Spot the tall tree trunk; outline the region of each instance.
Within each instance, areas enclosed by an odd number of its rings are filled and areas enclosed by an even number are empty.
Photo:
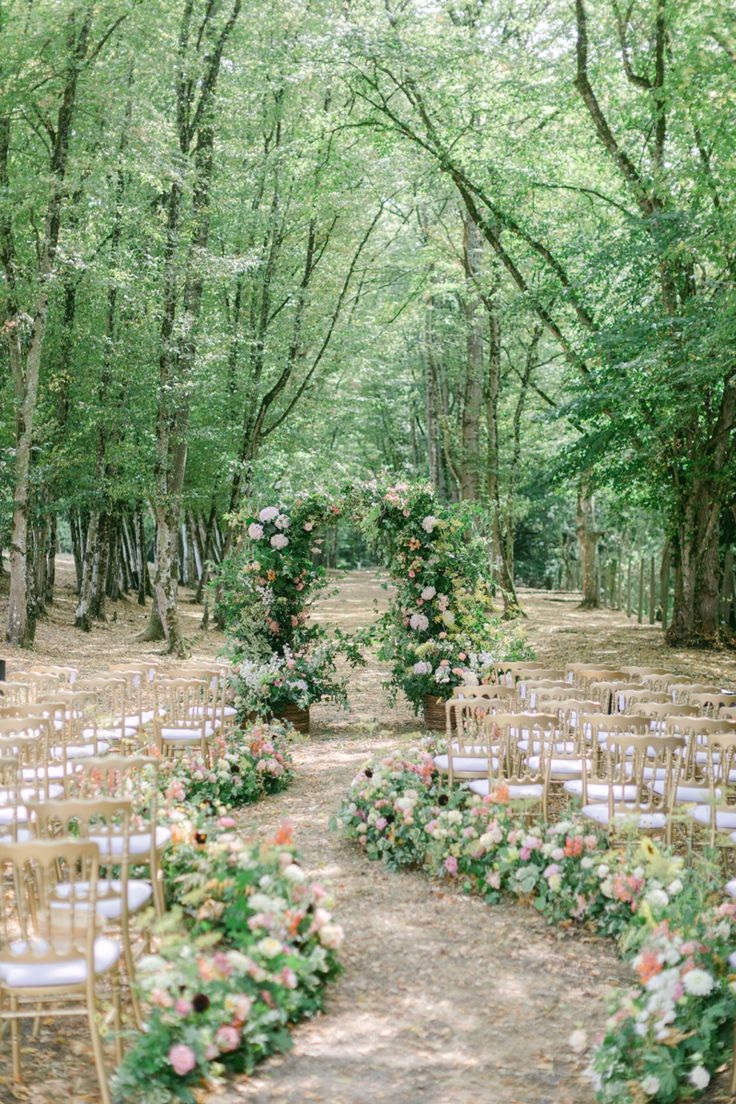
[[[600,604],[598,556],[598,546],[601,534],[596,527],[595,508],[595,501],[587,478],[582,478],[579,485],[577,504],[577,533],[579,544],[582,575],[582,600],[579,608],[588,609],[598,609]]]
[[[460,499],[476,500],[480,497],[481,483],[480,428],[483,394],[484,342],[484,325],[480,299],[480,287],[483,245],[483,239],[475,222],[465,212],[464,217],[464,246],[463,253],[466,281],[464,301],[467,347],[461,425]]]
[[[720,563],[719,548],[721,502],[710,481],[705,479],[693,481],[691,492],[681,507],[682,516],[673,541],[673,551],[676,567],[673,618],[666,634],[667,643],[679,647],[712,646],[717,640],[720,630]]]

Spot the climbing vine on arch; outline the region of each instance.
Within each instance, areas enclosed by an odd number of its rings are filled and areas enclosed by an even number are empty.
[[[428,484],[381,480],[353,483],[337,497],[318,490],[296,497],[291,503],[271,502],[240,512],[236,550],[223,566],[218,582],[220,604],[231,655],[239,665],[239,699],[242,712],[273,713],[292,703],[304,708],[326,695],[346,702],[345,685],[336,668],[340,652],[354,665],[362,660],[361,648],[376,641],[379,657],[391,665],[386,686],[392,698],[401,689],[418,712],[430,695],[444,701],[460,683],[482,681],[497,661],[524,657],[529,651],[516,624],[502,621],[495,608],[486,547],[474,508],[464,504],[441,504]],[[329,583],[320,555],[326,529],[344,517],[358,528],[389,573],[392,584],[387,612],[352,638],[336,629],[330,634],[310,617],[315,601]]]

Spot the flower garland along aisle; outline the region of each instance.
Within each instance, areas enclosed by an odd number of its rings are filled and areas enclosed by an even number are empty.
[[[705,861],[688,868],[681,859],[644,838],[611,850],[606,838],[576,816],[554,825],[533,824],[504,804],[503,787],[484,800],[461,788],[449,792],[437,773],[430,750],[420,747],[391,754],[366,766],[356,777],[338,815],[348,837],[357,841],[370,859],[383,859],[391,868],[414,867],[434,876],[458,879],[466,892],[478,892],[490,905],[509,895],[536,908],[549,922],[571,928],[576,925],[617,939],[621,953],[631,960],[636,981],[632,990],[618,994],[612,1016],[592,1049],[589,1072],[601,1104],[669,1104],[701,1094],[717,1068],[729,1058],[736,1005],[736,902],[725,900],[718,868]],[[584,1032],[576,1032],[570,1044],[582,1052],[588,1046]]]
[[[237,552],[222,565],[218,579],[218,606],[228,638],[228,650],[238,669],[235,688],[239,718],[276,716],[287,719],[303,732],[309,730],[309,706],[326,697],[347,706],[346,680],[337,673],[337,659],[342,653],[352,665],[362,662],[361,653],[348,636],[337,630],[331,635],[310,619],[315,598],[326,588],[326,572],[318,560],[323,539],[317,530],[340,515],[343,509],[327,495],[316,493],[296,500],[291,507],[268,505],[255,514],[246,513],[239,518],[241,535]]]
[[[115,1104],[197,1104],[231,1072],[249,1071],[265,1056],[290,1047],[289,1025],[322,1009],[325,985],[340,972],[336,953],[342,941],[342,930],[332,919],[330,900],[321,884],[310,881],[302,868],[289,825],[283,825],[271,840],[248,842],[238,834],[230,809],[287,785],[293,773],[282,726],[257,725],[222,753],[211,770],[194,754],[163,764],[158,783],[169,804],[158,817],[172,829],[172,845],[164,854],[164,879],[170,911],[152,928],[158,949],[138,962],[136,986],[144,1012],[145,1030],[136,1037],[112,1080]],[[151,915],[141,921],[151,928]],[[145,805],[151,794],[139,797]]]
[[[497,662],[533,657],[517,625],[494,616],[489,581],[488,543],[478,531],[479,510],[468,504],[440,505],[430,485],[399,483],[383,485],[373,481],[355,487],[353,494],[353,512],[361,518],[360,527],[388,567],[395,588],[388,609],[369,632],[379,643],[379,658],[389,662],[392,670],[386,685],[393,696],[401,689],[418,713],[423,710],[428,727],[445,730],[444,704],[458,685],[488,681]]]

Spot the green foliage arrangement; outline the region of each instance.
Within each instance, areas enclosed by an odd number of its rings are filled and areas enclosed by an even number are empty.
[[[355,778],[338,816],[348,837],[357,841],[370,859],[381,859],[392,867],[419,868],[430,875],[458,879],[466,892],[477,892],[491,905],[509,895],[537,909],[551,924],[584,927],[615,938],[622,953],[631,960],[636,979],[633,990],[618,994],[615,1008],[591,1055],[590,1072],[600,1104],[668,1104],[700,1094],[729,1052],[736,1009],[736,962],[732,953],[736,934],[736,902],[725,901],[719,871],[706,863],[686,869],[683,860],[645,839],[612,849],[607,839],[575,815],[557,824],[529,824],[527,817],[509,808],[503,786],[484,800],[463,789],[446,790],[426,746],[393,753],[366,766]]]

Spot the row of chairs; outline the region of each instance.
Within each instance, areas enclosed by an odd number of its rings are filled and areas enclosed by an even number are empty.
[[[133,937],[132,917],[152,905],[160,916],[165,909],[161,861],[172,831],[158,820],[158,771],[162,757],[193,749],[212,762],[219,738],[232,728],[236,712],[229,699],[229,668],[223,664],[190,664],[165,672],[153,661],[117,665],[91,678],[69,667],[37,668],[17,674],[1,685],[0,742],[0,1033],[10,1026],[13,1076],[21,1079],[21,1021],[81,1015],[87,1018],[103,1104],[110,1100],[100,1026],[100,997],[107,995],[105,1018],[114,1029],[116,1059],[121,1060],[122,1005],[128,1005],[133,1024],[142,1027],[134,984],[136,954],[148,945],[148,938]]]
[[[459,687],[447,705],[447,749],[434,759],[451,784],[463,783],[482,796],[495,794],[549,814],[550,801],[579,802],[583,816],[612,832],[623,828],[661,833],[671,842],[673,825],[681,814],[690,818],[691,826],[705,829],[712,844],[725,832],[736,841],[736,806],[732,804],[736,767],[736,723],[730,702],[735,696],[718,688],[702,691],[698,683],[657,670],[629,668],[618,672],[582,664],[560,672],[555,687],[539,686],[538,665],[509,664],[497,670],[497,682],[488,685]],[[639,678],[623,700],[620,682],[600,674]],[[650,690],[641,684],[647,679],[678,688],[679,702],[672,691]]]

